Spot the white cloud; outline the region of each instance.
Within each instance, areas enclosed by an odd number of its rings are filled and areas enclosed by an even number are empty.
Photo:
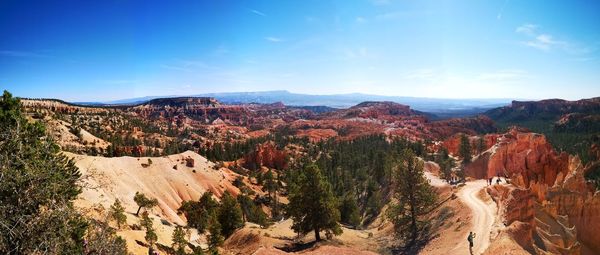
[[[357,17],[356,20],[357,23],[361,23],[362,24],[367,22],[367,19],[363,17]]]
[[[254,9],[250,9],[250,13],[251,12],[257,15],[261,16],[265,17],[263,16],[267,16],[266,14],[260,11]]]
[[[265,40],[276,43],[283,42],[284,40],[282,38],[274,37],[265,37]]]
[[[538,27],[537,25],[526,23],[528,24],[524,24],[518,27],[517,27],[515,31],[518,33],[521,33],[530,36],[534,36],[537,32]]]
[[[525,35],[528,39],[524,41],[521,41],[521,44],[530,47],[545,51],[549,51],[555,49],[559,49],[571,54],[583,54],[588,53],[593,50],[586,47],[582,47],[573,43],[562,40],[555,39],[554,36],[547,33],[543,33],[539,31],[540,26],[533,24],[525,24],[516,28],[515,32]]]

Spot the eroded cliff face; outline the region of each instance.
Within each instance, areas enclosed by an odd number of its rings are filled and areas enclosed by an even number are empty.
[[[507,133],[500,136],[496,137],[496,143],[489,149],[473,159],[472,163],[468,164],[465,169],[467,175],[477,178],[487,178],[499,175],[504,176],[519,176],[524,188],[528,187],[532,181],[553,185],[561,172],[564,177],[568,169],[568,161],[569,155],[565,153],[558,154],[547,141],[543,135],[534,133],[525,133],[513,128]]]
[[[501,135],[493,133],[492,134],[488,134],[481,136],[468,136],[472,149],[472,154],[478,154],[479,152],[477,151],[479,144],[479,138],[483,139],[483,151],[486,151],[497,143],[497,140]],[[450,154],[454,155],[458,155],[459,149],[462,133],[454,133],[456,134],[443,141],[442,146],[446,148]]]
[[[496,144],[473,160],[465,169],[468,176],[479,178],[486,178],[499,175],[509,177],[512,185],[497,185],[487,188],[488,192],[498,204],[505,228],[498,238],[510,238],[525,250],[538,254],[600,254],[600,196],[593,186],[588,184],[584,177],[586,169],[577,157],[555,151],[542,135],[513,129],[507,133],[499,136]]]

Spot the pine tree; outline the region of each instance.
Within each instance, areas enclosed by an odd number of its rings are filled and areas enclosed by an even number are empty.
[[[186,234],[182,226],[176,226],[172,236],[172,247],[175,251],[177,255],[184,255],[186,254],[185,249],[188,243],[186,239]]]
[[[395,189],[393,195],[396,202],[390,206],[387,212],[388,217],[394,225],[396,234],[402,239],[406,247],[413,247],[419,240],[427,235],[427,220],[422,219],[434,207],[437,199],[437,195],[424,175],[423,170],[423,163],[412,151],[407,149],[402,154],[401,160],[395,170],[394,175]]]
[[[481,154],[485,149],[485,145],[486,147],[485,143],[484,138],[485,137],[481,136],[478,138],[477,145],[477,150],[478,154]]]
[[[110,210],[110,218],[116,221],[118,229],[120,229],[122,224],[126,223],[126,219],[127,219],[126,215],[124,213],[124,208],[121,203],[119,199],[116,199],[113,205],[111,205]]]
[[[221,226],[221,232],[225,237],[229,237],[235,230],[243,226],[242,212],[239,205],[237,201],[230,193],[226,191],[221,198],[221,203],[218,214],[218,220]]]
[[[138,208],[135,215],[138,216],[141,209],[141,208],[145,208],[148,209],[158,205],[158,203],[157,199],[153,198],[154,199],[147,198],[143,193],[137,192],[136,192],[134,196],[134,200],[139,207]]]
[[[21,110],[20,101],[12,96],[9,92],[5,91],[0,98],[0,230],[0,254],[81,254],[83,250],[83,238],[89,223],[72,207],[72,202],[81,191],[81,187],[77,184],[80,173],[73,161],[59,152],[59,148],[45,132],[45,128],[40,122],[31,122],[27,120]]]
[[[210,221],[217,216],[219,205],[212,197],[212,192],[206,192],[200,197],[199,201],[184,201],[181,206],[178,210],[178,213],[183,213],[188,221],[188,226],[192,227],[197,229],[199,233],[204,233],[209,226]]]
[[[212,218],[209,224],[208,230],[209,232],[208,240],[209,252],[212,254],[218,254],[218,247],[222,245],[224,240],[224,238],[222,235],[221,230],[221,226],[218,220]]]
[[[277,188],[277,184],[275,179],[273,175],[273,173],[271,169],[269,169],[269,170],[263,177],[263,191],[266,191],[270,201],[274,197],[272,196],[273,192],[275,192]]]
[[[470,162],[472,157],[471,152],[472,149],[471,146],[469,139],[465,134],[462,134],[460,138],[459,150],[459,154],[462,159],[463,159],[463,163],[468,163]]]
[[[359,209],[357,204],[357,200],[353,194],[348,194],[346,195],[345,195],[340,206],[341,222],[343,222],[355,227],[359,225],[361,220],[360,215]]]
[[[305,167],[303,173],[299,176],[299,180],[297,184],[293,184],[289,198],[288,213],[291,217],[293,221],[292,229],[298,233],[305,234],[314,231],[316,241],[320,241],[320,231],[327,231],[337,235],[342,233],[342,231],[338,223],[340,219],[340,214],[337,208],[337,202],[334,196],[330,185],[322,175],[320,169],[314,164],[310,164]]]
[[[144,211],[142,214],[142,218],[140,224],[140,225],[146,229],[145,239],[149,245],[150,248],[152,249],[154,245],[158,239],[157,235],[153,227],[153,223],[151,218],[149,216],[148,212]]]

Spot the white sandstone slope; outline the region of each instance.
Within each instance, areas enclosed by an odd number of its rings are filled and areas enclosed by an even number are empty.
[[[153,209],[153,213],[173,223],[185,225],[185,219],[176,213],[183,200],[197,200],[205,191],[212,191],[218,198],[226,190],[234,194],[238,194],[239,190],[231,184],[238,175],[230,170],[225,168],[215,169],[214,164],[203,157],[190,151],[184,153],[161,157],[118,157],[110,158],[94,156],[79,155],[65,152],[66,156],[72,157],[82,173],[83,191],[77,200],[76,205],[81,208],[90,208],[101,205],[107,208],[117,199],[121,201],[127,212],[135,213],[138,207],[133,200],[134,194],[138,191],[158,200],[158,206]],[[186,165],[186,158],[191,158],[194,163],[192,168]]]

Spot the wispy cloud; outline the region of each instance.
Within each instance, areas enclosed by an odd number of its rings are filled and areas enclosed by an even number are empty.
[[[276,43],[283,42],[284,40],[282,38],[274,37],[265,37],[265,40]]]
[[[360,47],[358,48],[348,48],[342,51],[344,59],[348,60],[362,58],[373,58],[377,56],[367,48],[365,47]]]
[[[551,34],[545,33],[540,32],[540,26],[533,24],[528,23],[520,26],[515,29],[515,32],[526,36],[529,39],[519,42],[523,45],[544,51],[550,51],[554,49],[562,50],[568,53],[575,54],[584,54],[594,51],[588,47],[583,47],[575,43],[557,39]]]
[[[529,36],[533,36],[537,33],[538,25],[527,23],[517,27],[515,31],[518,33],[521,33]]]
[[[212,68],[212,67],[204,62],[199,60],[182,59],[178,59],[174,61],[172,62],[174,63],[164,64],[160,65],[160,67],[165,69],[172,70],[188,72],[193,72],[194,70]]]
[[[257,15],[265,17],[266,16],[267,16],[266,14],[260,11],[253,9],[249,9],[250,11],[251,12]]]
[[[362,17],[360,17],[360,16],[356,18],[356,22],[362,24],[367,23],[368,20],[366,18]]]
[[[25,51],[5,50],[0,50],[0,56],[15,57],[22,57],[26,58],[29,57],[37,58],[42,57],[48,57],[48,55],[38,53],[30,51]]]
[[[506,5],[507,5],[509,0],[505,0],[504,3],[498,13],[496,18],[499,20],[503,18],[502,17],[505,7],[506,9]]]
[[[170,65],[166,64],[162,64],[161,67],[162,68],[166,69],[179,71],[190,72],[192,71],[191,68],[189,68],[181,66]]]
[[[519,81],[530,76],[528,72],[523,70],[513,69],[510,69],[506,70],[501,70],[478,74],[480,75],[476,76],[479,80],[486,81],[504,82],[508,82]]]

